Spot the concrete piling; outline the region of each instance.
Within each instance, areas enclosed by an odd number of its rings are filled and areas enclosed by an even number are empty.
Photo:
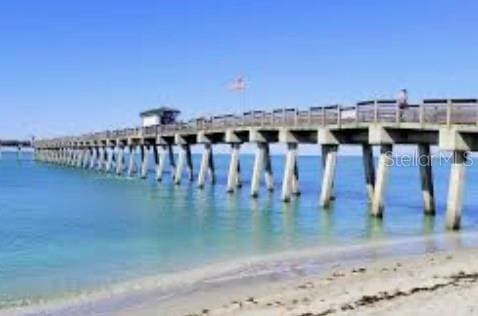
[[[128,170],[127,174],[129,178],[130,177],[136,172],[136,148],[134,145],[130,145],[129,148],[129,157]]]
[[[296,164],[296,159],[297,143],[288,143],[287,146],[286,159],[285,163],[284,170],[282,185],[281,200],[284,202],[289,202],[292,194],[294,177],[294,168]]]
[[[184,166],[186,159],[186,148],[183,144],[181,147],[181,150],[179,151],[178,162],[177,162],[175,174],[174,179],[174,183],[178,186],[181,182]]]
[[[190,145],[188,144],[186,144],[184,149],[186,154],[186,163],[188,171],[188,178],[190,182],[194,181],[194,174],[193,163]]]
[[[270,151],[269,145],[268,143],[264,143],[264,161],[265,179],[266,187],[269,192],[272,192],[274,189],[274,182],[272,166]]]
[[[103,149],[99,147],[97,149],[98,153],[98,157],[99,157],[98,161],[97,170],[100,171],[102,170],[104,162],[104,158]]]
[[[215,167],[213,149],[211,144],[211,147],[209,153],[209,166],[208,171],[211,184],[215,184],[216,182],[216,178]]]
[[[461,216],[464,192],[465,179],[466,169],[466,152],[462,151],[453,151],[453,160],[451,166],[449,184],[447,203],[446,216],[446,228],[452,230],[456,230],[460,228],[461,220]]]
[[[380,146],[380,155],[378,163],[377,171],[377,175],[372,203],[371,210],[371,216],[382,217],[384,208],[384,201],[385,195],[388,179],[389,170],[393,160],[392,155],[392,145],[388,144]]]
[[[141,177],[142,179],[146,179],[147,177],[148,168],[149,156],[149,145],[144,145],[142,146],[141,147]]]
[[[423,197],[424,203],[424,210],[425,214],[431,215],[435,215],[435,208],[434,189],[432,171],[432,164],[429,144],[418,144],[419,164],[421,183]]]
[[[301,194],[300,190],[299,179],[299,174],[298,161],[296,156],[295,160],[293,173],[292,182],[292,194],[296,196],[300,195]]]
[[[325,162],[325,167],[323,171],[323,177],[321,190],[320,201],[320,206],[324,208],[328,208],[332,199],[333,191],[334,180],[336,168],[336,164],[338,145],[322,145],[322,151],[324,156]]]
[[[116,167],[116,174],[118,175],[122,175],[124,170],[124,152],[125,148],[121,145],[118,145],[118,151]]]
[[[332,146],[332,144],[322,144],[321,147],[321,152],[322,170],[325,170],[326,168],[326,164],[328,151],[330,146]],[[335,185],[334,183],[335,179],[332,179],[332,182],[330,192],[330,200],[334,200],[335,198]]]
[[[108,173],[110,172],[112,168],[113,156],[113,148],[108,146],[104,147],[104,148],[106,156],[106,161],[105,172]]]
[[[95,163],[96,165],[96,157],[97,159],[96,150],[94,147],[91,147],[90,149],[91,155],[90,153],[90,158],[89,169],[94,169]]]
[[[255,156],[255,160],[254,164],[252,177],[251,182],[251,197],[256,198],[257,198],[259,194],[260,182],[260,177],[263,171],[264,167],[265,153],[266,151],[264,143],[259,142],[258,144],[257,142],[257,148]]]
[[[89,148],[85,148],[84,150],[83,148],[84,154],[84,158],[83,158],[81,167],[84,169],[87,169],[89,166],[90,156],[90,152]]]
[[[203,188],[206,181],[206,177],[209,167],[209,162],[211,158],[211,153],[212,149],[211,144],[204,144],[204,150],[201,159],[201,166],[199,167],[198,182],[198,188]]]
[[[168,152],[169,158],[170,170],[171,176],[173,179],[174,181],[175,175],[176,165],[174,153],[173,148],[171,144],[168,144]]]
[[[239,176],[240,172],[239,158],[240,144],[238,143],[235,143],[231,144],[231,151],[229,167],[227,183],[227,192],[231,193],[234,192],[240,182]]]
[[[164,146],[154,146],[155,154],[155,167],[156,165],[155,174],[155,179],[158,181],[162,181],[163,174],[166,156]]]
[[[366,187],[368,199],[369,203],[371,203],[373,199],[375,182],[375,170],[373,154],[373,147],[368,144],[362,144],[362,157],[364,170]]]

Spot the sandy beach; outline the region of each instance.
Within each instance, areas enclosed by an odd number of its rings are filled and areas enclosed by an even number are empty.
[[[368,264],[350,265],[336,264],[325,272],[315,276],[299,276],[284,280],[272,280],[213,287],[196,291],[189,294],[157,302],[150,302],[112,313],[116,315],[300,315],[306,316],[321,315],[438,315],[436,314],[473,315],[478,314],[478,304],[475,299],[478,294],[478,249],[463,249],[454,251],[442,251],[420,255],[381,259]]]
[[[472,233],[442,234],[396,240],[385,240],[361,244],[336,247],[307,249],[258,257],[240,261],[225,262],[171,275],[169,281],[165,275],[137,280],[109,289],[76,295],[58,300],[48,300],[40,303],[0,310],[0,315],[116,315],[120,316],[179,315],[183,316],[216,315],[301,315],[305,316],[326,315],[434,315],[441,313],[460,315],[478,315],[478,304],[472,299],[478,296],[478,246],[478,234]]]

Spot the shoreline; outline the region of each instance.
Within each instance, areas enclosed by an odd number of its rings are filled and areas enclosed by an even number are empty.
[[[358,265],[367,267],[378,264],[386,264],[390,260],[402,260],[407,257],[420,258],[434,253],[449,252],[455,253],[470,252],[478,252],[469,248],[478,248],[478,233],[467,232],[429,235],[389,240],[371,241],[352,245],[310,248],[242,259],[235,261],[222,262],[168,276],[156,276],[124,283],[108,288],[63,299],[43,302],[27,306],[0,310],[0,315],[12,314],[21,315],[61,315],[66,313],[73,315],[96,314],[117,315],[148,315],[148,307],[158,311],[164,309],[173,315],[198,314],[196,309],[183,310],[177,307],[185,305],[200,308],[195,298],[209,292],[211,297],[205,296],[200,301],[217,301],[217,297],[239,302],[242,295],[250,292],[251,284],[256,296],[263,296],[262,288],[270,292],[272,286],[285,285],[306,278],[318,280],[338,266],[356,269]],[[225,297],[222,292],[235,293],[236,298],[229,296]],[[213,311],[215,307],[205,307],[201,309]]]
[[[421,255],[382,259],[370,264],[336,264],[323,274],[299,277],[288,280],[262,282],[258,284],[243,284],[239,286],[222,287],[199,291],[185,297],[172,299],[166,302],[150,302],[141,306],[112,313],[119,316],[134,315],[142,316],[153,315],[159,311],[168,315],[246,315],[251,316],[266,315],[290,315],[313,316],[336,315],[407,315],[418,314],[422,315],[453,314],[477,314],[478,304],[474,299],[478,293],[478,268],[473,264],[478,258],[478,250],[443,251]]]

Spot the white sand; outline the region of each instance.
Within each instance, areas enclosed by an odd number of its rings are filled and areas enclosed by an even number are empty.
[[[370,264],[353,266],[337,265],[319,276],[307,276],[277,281],[269,280],[244,284],[230,284],[199,290],[189,294],[159,302],[153,301],[112,313],[116,315],[293,315],[437,315],[478,315],[478,250],[463,249],[409,257],[379,259]]]

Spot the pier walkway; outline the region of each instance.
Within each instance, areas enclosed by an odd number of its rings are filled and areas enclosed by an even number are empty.
[[[417,145],[424,204],[424,213],[432,216],[435,212],[435,207],[430,146],[438,145],[440,150],[452,152],[452,159],[446,215],[446,224],[449,229],[458,229],[460,224],[467,158],[467,152],[478,151],[478,99],[429,99],[401,110],[395,100],[376,100],[360,102],[353,106],[345,107],[338,105],[315,107],[305,110],[290,108],[267,111],[252,111],[238,115],[227,115],[201,118],[185,122],[141,128],[132,128],[94,133],[77,136],[38,140],[34,142],[35,158],[39,161],[73,166],[123,174],[147,177],[148,153],[153,152],[156,169],[155,176],[158,181],[162,180],[164,170],[168,162],[175,183],[179,185],[183,179],[186,167],[188,181],[195,180],[191,155],[191,145],[200,145],[204,147],[197,183],[199,188],[204,187],[208,177],[212,184],[216,181],[213,157],[213,144],[229,144],[231,148],[227,185],[228,192],[234,192],[241,184],[239,155],[242,143],[256,143],[257,147],[250,190],[252,197],[258,197],[262,175],[267,189],[274,190],[274,177],[272,173],[269,143],[283,143],[287,147],[286,161],[282,178],[281,199],[285,202],[300,194],[297,154],[300,144],[319,144],[322,150],[322,164],[324,169],[320,197],[321,207],[328,207],[334,197],[334,177],[337,164],[337,153],[340,145],[358,145],[362,147],[365,178],[371,216],[382,216],[389,169],[392,163],[393,146],[399,144],[412,144]],[[373,157],[373,146],[381,147],[377,167]],[[181,148],[176,162],[173,152],[173,145]],[[134,155],[139,150],[141,160],[138,164]]]

